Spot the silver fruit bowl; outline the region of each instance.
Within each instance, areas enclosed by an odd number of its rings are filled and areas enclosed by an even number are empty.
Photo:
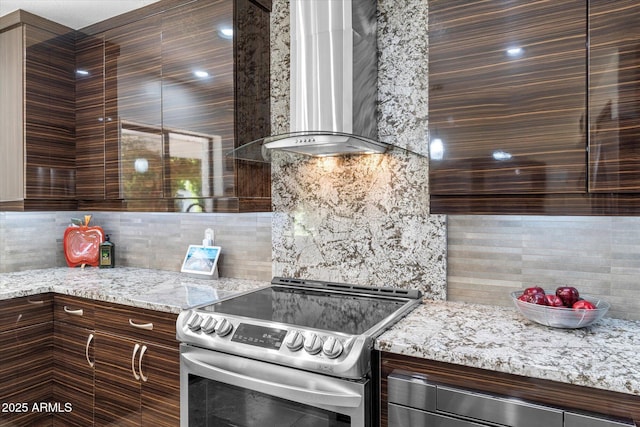
[[[536,304],[518,300],[518,297],[522,295],[523,291],[517,291],[510,294],[515,305],[519,312],[525,317],[530,320],[543,325],[557,328],[574,329],[588,326],[600,320],[609,310],[610,304],[606,301],[585,295],[581,295],[581,299],[587,300],[597,307],[594,309],[578,309],[563,307],[555,307]],[[547,293],[556,293],[550,291]]]

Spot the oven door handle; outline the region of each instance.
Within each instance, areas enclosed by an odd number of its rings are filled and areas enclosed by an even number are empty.
[[[337,378],[306,372],[253,360],[235,357],[236,364],[223,363],[224,368],[199,360],[196,354],[182,353],[182,364],[190,371],[206,377],[243,388],[249,389],[289,400],[316,405],[320,403],[337,407],[350,408],[358,408],[363,402],[363,396],[355,390],[349,390],[347,386],[343,386],[340,382],[349,383]],[[218,357],[227,358],[231,356],[221,355]],[[244,373],[235,372],[236,368]],[[250,372],[249,376],[243,372]]]

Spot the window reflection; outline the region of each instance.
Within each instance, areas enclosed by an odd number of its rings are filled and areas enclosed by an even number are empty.
[[[212,197],[223,196],[223,184],[221,179],[214,180],[214,176],[221,177],[223,168],[222,142],[220,136],[200,134],[176,129],[161,129],[123,121],[120,132],[120,182],[122,195],[125,199],[174,198],[175,210],[183,212],[201,212],[212,211],[213,205]]]
[[[147,127],[128,122],[122,122],[120,134],[120,188],[122,197],[126,199],[137,198],[161,198],[163,194],[162,183],[162,136],[160,132]],[[146,169],[141,167],[142,159],[146,160]]]

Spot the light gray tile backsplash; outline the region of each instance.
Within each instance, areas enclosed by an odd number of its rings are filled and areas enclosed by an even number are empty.
[[[116,265],[175,271],[179,272],[188,244],[202,244],[205,228],[212,228],[215,233],[215,244],[222,247],[218,270],[222,276],[267,281],[271,279],[271,213],[215,214],[137,213],[122,213],[98,212],[93,215],[90,225],[100,225],[116,245]],[[0,245],[2,249],[0,257],[0,272],[5,272],[47,267],[66,266],[63,249],[63,234],[72,217],[82,217],[85,212],[46,212],[32,213],[0,212]]]
[[[476,302],[486,304],[512,305],[508,292],[536,285],[551,289],[561,285],[576,286],[581,292],[605,299],[611,303],[610,316],[619,318],[640,319],[640,218],[624,217],[554,217],[532,216],[457,216],[448,216],[448,299],[456,301]]]

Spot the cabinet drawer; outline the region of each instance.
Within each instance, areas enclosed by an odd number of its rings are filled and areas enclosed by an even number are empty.
[[[517,420],[517,425],[523,427],[554,426],[563,427],[563,410],[547,407],[508,397],[494,396],[473,391],[437,386],[437,410],[443,412],[490,422],[503,425],[512,425],[513,420]]]
[[[40,294],[36,295],[16,298],[0,301],[0,332],[12,330],[22,327],[53,321],[52,308],[52,304],[53,298],[52,294]]]
[[[634,427],[637,425],[631,420],[617,420],[604,418],[594,415],[580,414],[569,412],[565,412],[564,427]]]
[[[506,396],[493,395],[466,389],[449,387],[445,385],[429,382],[426,376],[395,373],[388,376],[389,422],[391,427],[392,415],[398,420],[411,420],[410,425],[443,426],[460,426],[493,425],[527,427],[563,427],[563,410],[537,404]],[[414,419],[428,420],[427,424],[413,424]],[[392,408],[393,404],[405,405],[407,409]]]
[[[177,347],[178,343],[176,339],[176,323],[177,315],[175,314],[114,304],[101,303],[96,306],[95,321],[96,329],[104,332],[147,342],[173,347]]]
[[[93,301],[86,299],[77,297],[61,295],[55,295],[54,300],[54,320],[57,322],[63,322],[77,326],[90,329],[94,329],[95,304]]]
[[[390,403],[388,407],[389,415],[389,427],[477,427],[487,426],[487,424],[480,424],[470,421],[451,418],[446,416],[427,412]]]

